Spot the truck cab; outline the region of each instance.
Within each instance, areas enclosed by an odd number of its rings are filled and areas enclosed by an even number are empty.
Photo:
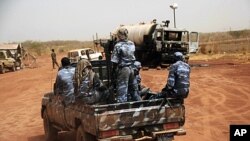
[[[157,28],[156,27],[155,35],[156,51],[159,52],[162,64],[170,64],[174,62],[173,58],[173,54],[176,52],[181,52],[185,57],[186,62],[189,58],[188,56],[189,44],[189,33],[187,30],[183,29],[169,28],[165,26],[161,26]]]

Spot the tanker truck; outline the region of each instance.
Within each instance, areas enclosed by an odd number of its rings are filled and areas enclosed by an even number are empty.
[[[186,29],[169,28],[169,25],[170,21],[165,21],[161,24],[156,23],[156,20],[151,21],[153,22],[147,23],[141,23],[133,25],[122,25],[116,29],[116,31],[120,28],[126,28],[128,31],[128,39],[134,42],[136,48],[135,55],[137,60],[141,62],[143,67],[149,67],[168,66],[168,65],[173,63],[174,62],[173,57],[174,52],[182,52],[185,57],[185,61],[188,62],[189,56],[189,48],[190,44],[195,44],[190,42],[190,36],[189,31],[185,30]],[[192,34],[196,34],[195,37],[198,37],[196,32],[191,32]],[[115,34],[112,34],[112,39],[115,39]],[[197,42],[198,44],[197,38],[196,40],[192,40],[193,42]],[[198,46],[196,43],[197,47],[195,48],[198,48]]]

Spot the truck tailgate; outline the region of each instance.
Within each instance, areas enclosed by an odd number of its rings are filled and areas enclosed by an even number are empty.
[[[118,130],[116,129],[120,130],[128,128],[138,128],[148,126],[157,125],[161,125],[166,123],[175,122],[184,122],[184,118],[185,112],[184,106],[182,104],[178,104],[172,105],[173,104],[168,104],[161,106],[162,101],[160,100],[150,100],[152,101],[147,101],[140,104],[140,102],[131,103],[127,103],[127,108],[118,108],[117,105],[113,105],[113,109],[112,107],[110,107],[103,112],[98,113],[97,116],[98,127],[99,131]]]

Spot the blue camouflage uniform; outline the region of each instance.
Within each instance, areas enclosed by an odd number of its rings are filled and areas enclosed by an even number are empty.
[[[170,67],[169,74],[165,88],[167,90],[170,92],[168,96],[171,97],[180,97],[184,98],[188,96],[190,83],[189,81],[190,77],[190,66],[186,63],[182,61],[179,60]]]
[[[73,77],[75,72],[75,68],[70,66],[66,66],[68,67],[64,67],[60,70],[58,72],[56,80],[56,92],[61,96],[62,96],[64,102],[67,106],[70,103],[74,103],[75,99],[74,92]]]
[[[141,99],[140,95],[141,89],[141,74],[140,76],[141,63],[139,61],[135,61],[133,65],[134,75],[133,85],[135,89],[135,92],[132,94],[130,94],[130,100],[135,101],[140,101]]]
[[[132,67],[133,63],[135,60],[134,51],[135,53],[135,46],[133,42],[125,40],[126,41],[121,41],[119,42],[115,45],[113,53],[111,57],[111,62],[112,62],[118,65],[117,74],[117,102],[121,103],[122,102],[127,102],[128,100],[128,93],[129,93],[134,96],[136,87],[133,82],[134,80],[134,71]]]

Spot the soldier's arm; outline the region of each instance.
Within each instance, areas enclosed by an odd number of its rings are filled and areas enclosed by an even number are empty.
[[[168,77],[166,86],[165,87],[165,88],[170,89],[172,89],[174,87],[175,83],[175,66],[172,65],[170,68]]]
[[[116,63],[116,65],[119,61],[119,46],[117,43],[114,48],[113,52],[111,56],[111,62]]]

